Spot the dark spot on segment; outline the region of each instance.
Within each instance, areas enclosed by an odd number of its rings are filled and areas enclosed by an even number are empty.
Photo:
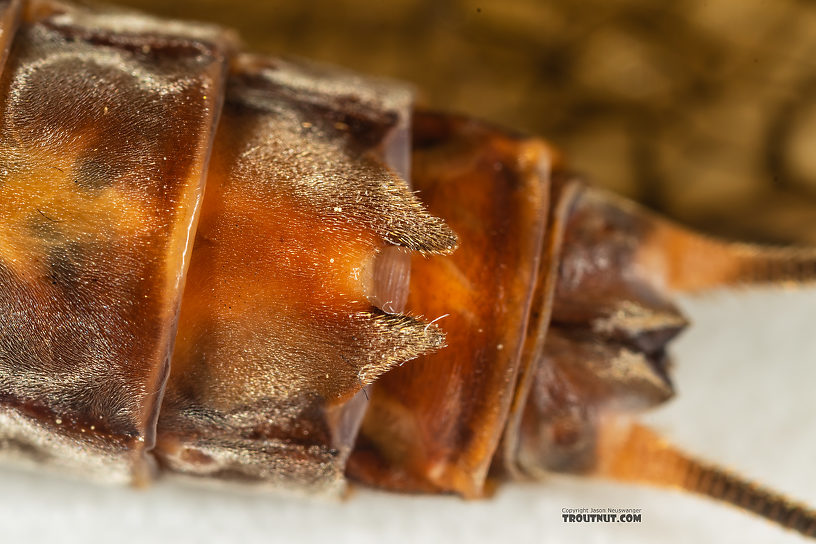
[[[90,28],[71,23],[70,17],[67,21],[58,19],[52,16],[38,22],[41,26],[71,42],[83,42],[93,46],[112,47],[133,53],[148,58],[161,60],[165,58],[184,60],[189,59],[207,58],[219,53],[211,42],[181,35],[171,37],[151,34],[143,35],[119,31],[115,32],[105,28]]]
[[[61,222],[37,207],[35,213],[30,215],[27,221],[27,229],[32,237],[47,241],[58,241],[62,239],[63,235],[59,226]]]
[[[58,245],[49,249],[47,255],[47,259],[49,274],[49,279],[53,285],[57,285],[66,290],[75,291],[78,287],[81,275],[81,264],[84,260],[84,252],[81,244],[74,242]]]
[[[110,187],[121,172],[113,158],[104,152],[100,153],[96,149],[87,151],[82,155],[78,159],[73,180],[76,185],[84,189],[91,191],[98,191]]]

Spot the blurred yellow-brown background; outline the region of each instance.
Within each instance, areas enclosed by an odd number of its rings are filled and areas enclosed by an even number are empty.
[[[564,150],[572,165],[596,183],[628,195],[683,222],[723,236],[783,243],[816,243],[816,3],[804,0],[679,0],[671,3],[657,0],[342,0],[337,2],[276,0],[115,0],[120,3],[165,16],[216,22],[237,29],[249,48],[266,53],[304,56],[374,74],[395,77],[414,83],[425,106],[467,113],[543,136]]]

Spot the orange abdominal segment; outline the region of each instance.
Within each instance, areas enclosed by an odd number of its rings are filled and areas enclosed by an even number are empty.
[[[447,335],[448,348],[391,371],[372,387],[370,405],[348,470],[357,480],[391,489],[451,491],[471,497],[482,495],[486,475],[503,430],[513,392],[535,284],[547,216],[549,177],[552,157],[548,148],[535,141],[510,136],[478,123],[455,118],[420,114],[414,118],[414,184],[432,211],[446,218],[462,239],[462,247],[449,258],[414,258],[408,309],[431,318],[438,318]]]
[[[240,57],[236,63],[219,129],[181,312],[172,370],[159,423],[156,455],[165,468],[177,474],[252,482],[298,492],[333,493],[343,488],[345,464],[366,403],[359,391],[389,369],[441,346],[444,338],[438,328],[373,303],[392,300],[405,286],[377,280],[379,253],[384,253],[385,267],[400,265],[391,253],[392,244],[429,253],[449,253],[457,241],[444,224],[423,210],[404,182],[383,164],[383,156],[408,156],[407,141],[403,140],[401,151],[388,143],[407,121],[411,95],[400,88],[371,82],[359,87],[349,76],[295,63]],[[407,276],[380,270],[382,275],[407,281]]]
[[[169,36],[164,24],[148,18],[135,17],[133,31],[115,28],[114,17],[53,2],[30,2],[16,36],[0,83],[0,366],[0,455],[22,461],[33,459],[109,480],[128,480],[144,471],[144,452],[153,445],[155,420],[167,371],[188,254],[224,78],[225,47],[216,35],[176,25]],[[9,41],[15,18],[6,3],[2,40]]]

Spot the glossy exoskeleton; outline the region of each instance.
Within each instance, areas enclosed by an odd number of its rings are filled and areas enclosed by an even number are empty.
[[[583,472],[682,487],[731,502],[809,535],[816,534],[814,512],[679,453],[646,428],[620,425],[621,416],[659,404],[673,395],[666,346],[688,323],[671,302],[671,293],[746,283],[802,282],[816,278],[815,252],[727,244],[694,234],[578,180],[548,144],[462,117],[412,110],[411,94],[401,86],[305,63],[240,53],[234,37],[216,27],[158,20],[128,12],[42,0],[0,2],[3,51],[0,140],[0,458],[115,481],[144,483],[159,473],[204,481],[229,481],[311,494],[338,494],[348,479],[392,490],[484,495],[487,478],[534,478],[555,471]]]

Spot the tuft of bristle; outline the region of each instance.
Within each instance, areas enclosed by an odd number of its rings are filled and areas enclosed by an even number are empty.
[[[390,369],[403,364],[422,355],[429,354],[445,347],[445,333],[436,325],[408,315],[386,313],[376,308],[369,312],[364,312],[355,317],[366,322],[365,327],[373,330],[365,362],[359,365],[358,376],[362,386],[371,384]]]

